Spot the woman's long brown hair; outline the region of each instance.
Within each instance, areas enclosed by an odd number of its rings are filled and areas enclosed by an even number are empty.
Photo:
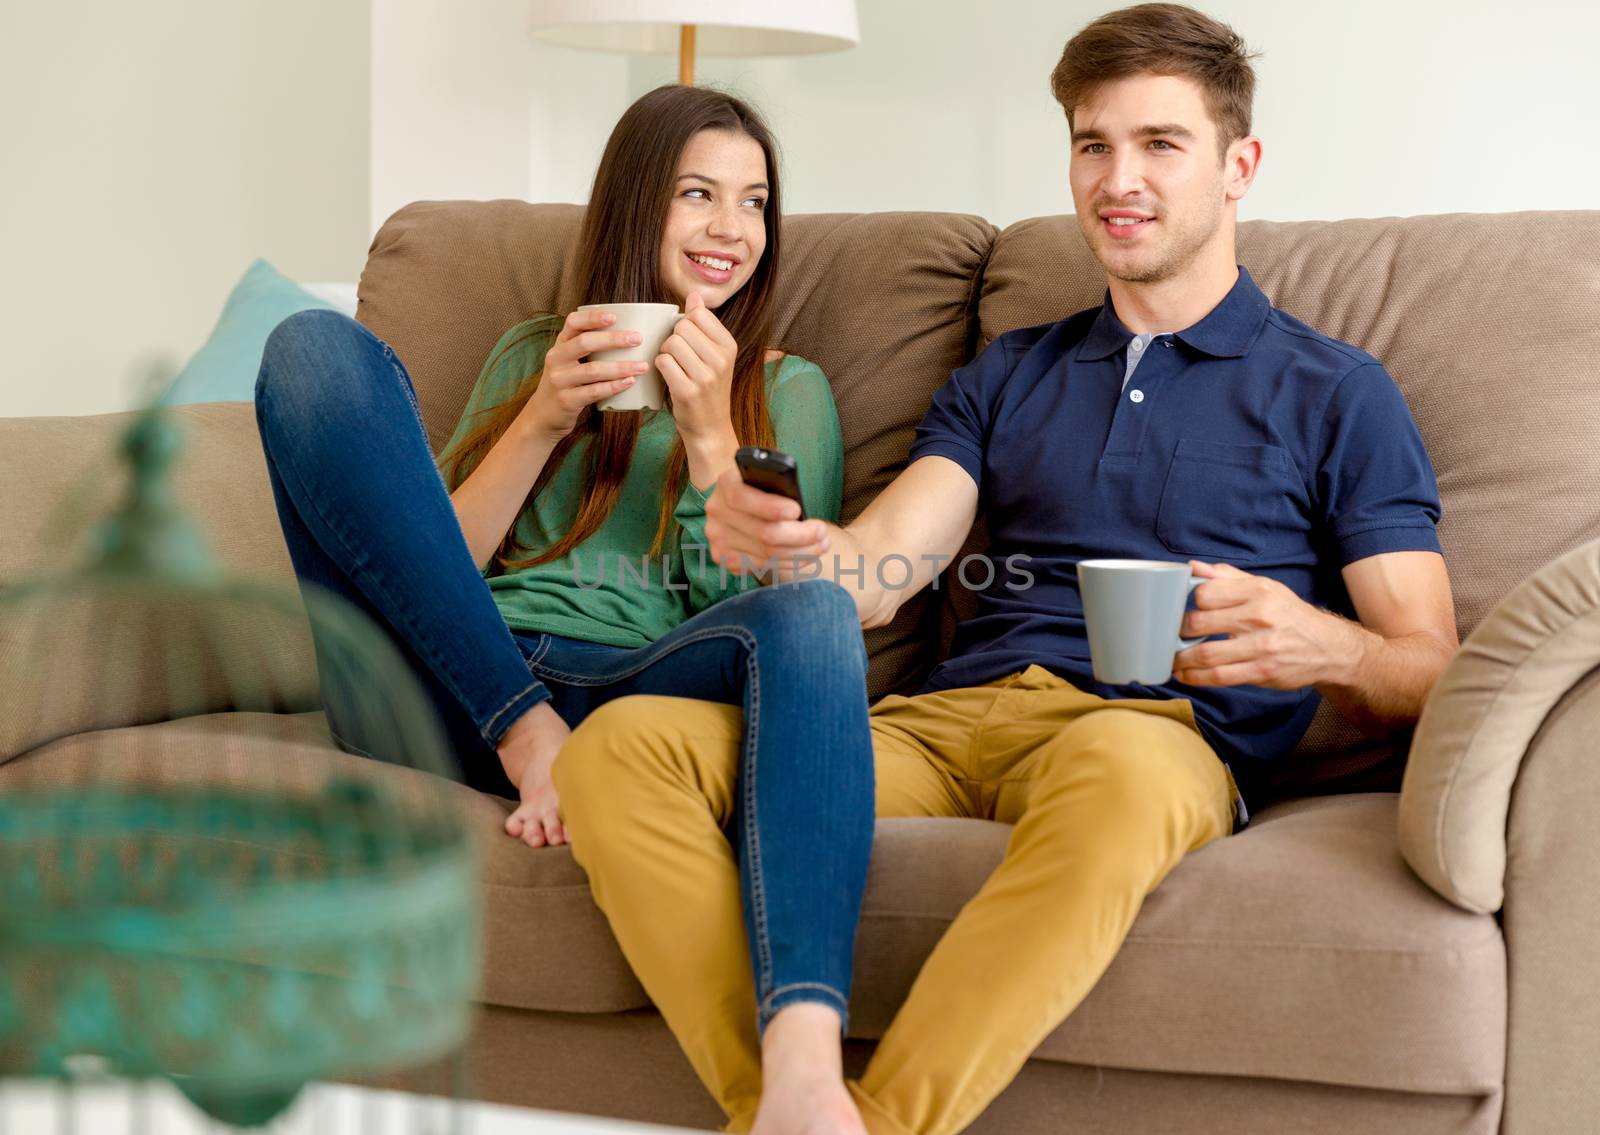
[[[578,278],[583,284],[581,302],[680,302],[664,290],[657,260],[682,152],[694,134],[707,129],[743,134],[757,142],[764,152],[769,190],[764,216],[766,247],[749,282],[714,312],[738,343],[731,395],[732,426],[741,444],[771,446],[774,440],[766,393],[764,356],[771,337],[772,305],[779,249],[780,207],[778,168],[772,135],[753,107],[725,93],[699,87],[663,86],[643,96],[626,111],[611,134],[597,172],[579,238]],[[585,463],[587,489],[568,530],[551,546],[534,554],[517,539],[515,521],[492,559],[500,572],[559,560],[594,534],[614,511],[631,462],[640,426],[641,414],[597,412],[591,405],[582,411],[576,426],[553,450],[518,514],[520,518],[581,439],[592,438]],[[450,490],[459,486],[509,427],[536,389],[540,374],[526,375],[512,399],[483,413],[484,419],[440,460]],[[664,549],[675,525],[674,510],[688,480],[686,454],[680,436],[667,461],[652,557]]]

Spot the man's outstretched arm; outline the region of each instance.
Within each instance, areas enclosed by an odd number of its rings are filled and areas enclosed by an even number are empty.
[[[970,474],[948,458],[928,455],[915,461],[882,492],[854,522],[843,528],[818,520],[798,521],[799,508],[791,500],[744,485],[735,467],[724,472],[706,506],[706,534],[714,560],[731,571],[762,570],[773,564],[780,579],[818,575],[809,562],[821,563],[820,577],[837,581],[853,596],[864,628],[886,625],[900,605],[927,585],[958,552],[976,520],[978,489]],[[898,556],[910,564],[910,579],[900,561],[880,572],[884,559]]]
[[[1308,604],[1278,582],[1223,564],[1190,563],[1195,573],[1209,578],[1196,592],[1196,609],[1184,617],[1183,634],[1187,637],[1228,634],[1228,639],[1204,643],[1177,654],[1174,679],[1193,685],[1222,686],[1248,684],[1280,689],[1317,688],[1340,712],[1370,736],[1382,737],[1416,722],[1428,693],[1458,646],[1449,579],[1442,556],[1432,552],[1393,552],[1371,556],[1343,567],[1343,577],[1360,622],[1354,622]]]

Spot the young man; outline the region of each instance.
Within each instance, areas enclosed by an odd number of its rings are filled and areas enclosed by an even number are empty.
[[[1006,333],[948,380],[919,429],[906,471],[847,529],[797,519],[793,504],[723,476],[708,506],[714,555],[728,566],[814,556],[844,568],[864,626],[881,625],[960,548],[982,503],[996,561],[1025,552],[1034,586],[1017,591],[1001,572],[920,694],[884,699],[872,711],[878,816],[978,816],[1015,825],[1004,860],[934,950],[859,1082],[840,1086],[840,1013],[824,999],[788,1004],[757,1035],[731,853],[719,830],[736,789],[738,710],[678,699],[615,701],[577,732],[555,769],[575,847],[626,953],[736,1130],[759,1132],[953,1133],[970,1123],[1089,991],[1117,952],[1145,897],[1183,856],[1234,829],[1237,782],[1248,799],[1266,766],[1295,747],[1322,696],[1374,735],[1411,724],[1456,645],[1449,585],[1434,528],[1440,510],[1431,467],[1405,403],[1381,363],[1276,311],[1235,259],[1236,210],[1258,171],[1262,143],[1249,132],[1254,75],[1239,37],[1188,7],[1152,3],[1102,16],[1069,41],[1051,82],[1071,127],[1071,189],[1081,232],[1109,276],[1105,303],[1055,324]],[[1092,678],[1073,566],[1091,556],[1189,561],[1203,582],[1181,631],[1211,640],[1179,653],[1172,681],[1160,688],[1102,686]],[[883,590],[870,566],[894,554],[917,566],[911,588]]]

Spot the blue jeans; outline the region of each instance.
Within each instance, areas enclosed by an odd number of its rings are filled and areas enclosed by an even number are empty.
[[[511,633],[471,555],[427,439],[412,383],[395,351],[357,322],[335,311],[313,310],[290,316],[268,338],[256,387],[256,416],[281,525],[298,580],[331,592],[363,611],[391,636],[429,697],[467,785],[514,798],[494,746],[514,721],[545,699],[573,729],[596,707],[614,698],[642,692],[739,704],[744,712],[740,802],[729,834],[740,864],[744,914],[763,1019],[792,1001],[822,1001],[846,1015],[853,948],[874,825],[874,779],[865,687],[866,657],[854,602],[838,585],[819,580],[753,589],[698,613],[647,647],[628,649],[545,634]],[[337,698],[326,698],[330,731],[341,746],[371,755],[353,715],[339,715]]]

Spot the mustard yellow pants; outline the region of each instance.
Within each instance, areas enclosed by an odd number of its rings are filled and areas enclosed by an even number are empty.
[[[932,952],[859,1082],[848,1084],[872,1135],[944,1135],[962,1130],[1007,1085],[1041,1041],[1078,1005],[1112,961],[1146,896],[1186,854],[1232,830],[1235,791],[1225,767],[1199,733],[1187,701],[1098,699],[1037,666],[988,685],[882,700],[871,713],[879,817],[975,817],[1014,825],[1003,860]],[[761,1069],[755,1000],[741,914],[738,871],[723,826],[733,814],[741,732],[738,708],[687,699],[634,696],[607,703],[588,718],[566,745],[553,772],[574,851],[628,961],[736,1132],[748,1132],[760,1098]]]

